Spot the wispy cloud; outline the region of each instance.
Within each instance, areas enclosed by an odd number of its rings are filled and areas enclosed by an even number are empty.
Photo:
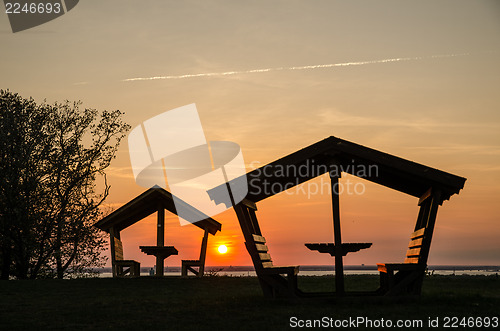
[[[422,117],[418,119],[410,118],[399,118],[384,116],[386,117],[365,116],[353,115],[346,112],[342,112],[335,109],[325,109],[318,111],[319,123],[330,126],[353,126],[357,127],[368,126],[408,128],[423,131],[433,131],[447,129],[455,129],[453,128],[470,130],[474,129],[481,130],[498,130],[498,124],[491,122],[456,122],[444,121],[433,118]]]
[[[107,168],[106,173],[109,175],[120,178],[125,178],[130,179],[128,178],[134,179],[134,177],[132,172],[132,168],[127,166],[123,167],[121,167],[111,166]]]
[[[282,67],[266,68],[235,71],[218,72],[176,75],[145,77],[140,77],[123,79],[124,82],[160,80],[181,79],[209,77],[217,77],[244,74],[264,73],[268,72],[281,71],[306,70],[320,69],[341,67],[366,65],[387,63],[409,61],[413,61],[426,59],[445,58],[464,56],[471,55],[468,53],[461,53],[459,54],[451,54],[437,55],[418,57],[414,57],[392,58],[386,59],[365,61],[324,64],[302,66]]]
[[[479,155],[500,156],[500,146],[496,145],[480,145],[458,144],[448,144],[441,146],[422,146],[408,147],[408,149],[421,150],[426,153],[445,154],[460,154],[475,155]],[[488,166],[486,170],[499,170],[500,166],[494,165],[496,166]]]

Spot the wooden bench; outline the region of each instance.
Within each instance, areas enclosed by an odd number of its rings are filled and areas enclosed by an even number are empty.
[[[121,240],[115,237],[114,238],[114,257],[113,262],[114,266],[113,275],[115,277],[140,277],[140,263],[134,260],[123,260],[123,246]]]
[[[257,207],[252,201],[243,198],[234,208],[244,236],[246,248],[251,258],[262,289],[265,296],[274,298],[278,296],[293,297],[302,296],[303,294],[297,287],[297,274],[299,270],[299,266],[274,266],[266,244],[266,240],[262,235],[256,215]]]
[[[182,260],[181,263],[182,266],[181,271],[181,275],[186,277],[188,274],[188,270],[190,271],[198,277],[202,277],[204,275],[204,271],[206,255],[208,236],[209,232],[206,228],[204,234],[202,241],[200,254],[200,258],[197,260]],[[198,270],[194,269],[197,266]]]
[[[252,234],[253,242],[245,242],[247,250],[255,252],[254,265],[257,275],[262,278],[261,285],[263,280],[268,285],[267,290],[272,297],[275,297],[279,294],[284,294],[288,296],[293,295],[297,292],[297,275],[299,271],[299,266],[274,266],[266,244],[266,239],[260,235]],[[286,280],[280,275],[286,275]],[[287,291],[279,291],[284,288]],[[279,292],[286,292],[284,293],[277,293]]]
[[[404,263],[384,263],[377,264],[378,270],[380,273],[380,282],[381,284],[380,291],[387,295],[412,294],[420,294],[421,284],[424,274],[425,274],[426,262],[423,251],[425,234],[426,228],[421,228],[411,234],[410,240]],[[428,252],[428,247],[426,251]]]

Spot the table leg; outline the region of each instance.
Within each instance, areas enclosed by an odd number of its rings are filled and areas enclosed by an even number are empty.
[[[161,277],[165,274],[163,272],[164,270],[164,261],[163,257],[159,256],[156,256],[156,276]]]

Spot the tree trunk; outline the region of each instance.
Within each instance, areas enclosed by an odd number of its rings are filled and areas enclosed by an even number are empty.
[[[61,251],[62,241],[62,226],[60,221],[57,227],[57,229],[56,246],[55,244],[56,250],[55,248],[56,268],[57,278],[59,279],[63,279],[64,273],[62,261]]]
[[[11,253],[11,249],[10,245],[6,242],[1,249],[1,254],[0,279],[3,280],[8,280],[10,275],[10,268],[12,261]]]
[[[28,260],[27,262],[28,257],[25,256],[24,251],[22,251],[18,259],[14,261],[15,269],[16,273],[15,275],[17,279],[27,279],[28,277]]]
[[[19,233],[17,239],[14,244],[16,248],[12,257],[12,261],[14,265],[14,276],[18,279],[27,279],[28,277],[29,261],[29,257],[27,251],[28,250],[24,243],[20,233]]]

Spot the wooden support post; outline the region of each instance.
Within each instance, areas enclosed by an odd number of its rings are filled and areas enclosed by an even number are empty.
[[[113,227],[111,227],[109,232],[110,236],[110,248],[112,267],[112,274],[113,278],[118,276],[118,272],[116,264],[115,239],[115,238],[120,239],[120,232],[118,231]]]
[[[157,246],[160,247],[164,247],[164,234],[165,214],[164,209],[162,205],[158,205],[157,218]],[[163,276],[164,266],[164,261],[163,257],[159,256],[156,256],[156,276],[160,276],[159,277]]]
[[[240,202],[240,203],[235,206],[233,208],[236,214],[246,242],[251,242],[253,241],[252,234],[252,227],[251,222],[249,219],[248,207],[247,207]]]
[[[199,258],[200,263],[198,271],[198,277],[202,277],[204,275],[204,271],[206,256],[207,249],[208,237],[209,234],[208,229],[205,229],[204,234],[202,241],[200,255],[200,260]]]
[[[335,279],[336,291],[337,295],[344,295],[344,282],[343,263],[342,244],[341,235],[340,212],[339,189],[339,177],[335,176],[332,176],[332,172],[330,172],[331,185],[332,207],[333,220],[334,232],[335,256]]]
[[[254,235],[255,234],[262,235],[258,221],[256,215],[255,210],[250,208],[247,208],[248,215],[248,219],[253,230]]]
[[[420,206],[416,224],[414,230],[415,231],[416,231],[422,228],[426,228],[427,226],[427,219],[430,206],[431,202],[431,196],[432,188],[430,188],[425,194],[421,196],[418,202],[418,206]]]
[[[414,229],[414,231],[416,231],[426,226],[425,217],[426,217],[429,203],[428,202],[430,201],[427,201],[421,205],[420,206],[418,215],[416,223]]]
[[[420,262],[426,265],[427,264],[428,256],[430,251],[430,247],[432,239],[435,223],[437,216],[438,207],[442,204],[441,197],[441,193],[439,190],[435,190],[432,192],[432,196],[428,204],[427,212],[423,220],[425,223],[426,230],[425,232],[424,241],[422,245],[421,252],[420,251],[421,258]]]
[[[432,193],[432,188],[430,188],[419,198],[418,205],[420,206],[429,198],[431,197]]]

